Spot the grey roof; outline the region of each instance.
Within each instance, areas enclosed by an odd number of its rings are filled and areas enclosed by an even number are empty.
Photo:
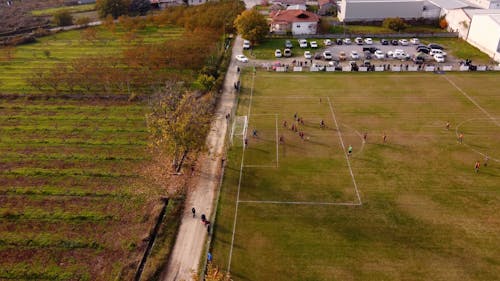
[[[486,15],[490,14],[492,15],[496,15],[500,14],[500,9],[472,9],[468,8],[470,9],[463,9],[463,10],[467,15],[470,18],[475,15]]]
[[[441,8],[448,10],[455,9],[471,7],[477,7],[477,6],[467,1],[461,0],[427,0],[430,2]]]

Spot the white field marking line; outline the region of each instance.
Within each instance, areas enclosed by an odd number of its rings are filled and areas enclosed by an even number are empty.
[[[280,204],[301,205],[329,205],[350,206],[360,206],[361,204],[362,203],[346,202],[329,202],[299,201],[277,201],[257,200],[241,200],[240,203],[259,204]]]
[[[334,120],[337,130],[338,136],[340,140],[344,155],[347,162],[350,174],[352,179],[359,204],[361,205],[362,203],[355,178],[350,163],[348,155],[347,155],[345,147],[340,130],[340,128],[336,119],[332,104],[331,105],[330,97],[327,97],[327,98],[332,116]]]
[[[466,143],[461,143],[464,145],[470,148],[470,149],[478,154],[482,155],[484,157],[488,157],[489,159],[500,163],[500,160],[490,156],[477,150]],[[456,137],[458,138],[459,135],[458,130],[463,124],[474,120],[488,120],[488,118],[473,118],[466,120],[458,124],[455,129]]]
[[[260,114],[254,113],[253,116],[274,116],[277,114],[273,113],[264,113]]]
[[[488,117],[499,127],[500,127],[500,123],[498,122],[496,118],[493,117],[483,108],[474,100],[464,91],[460,88],[451,80],[445,75],[441,76],[443,77],[451,84],[468,99],[479,109]]]
[[[233,228],[229,256],[228,261],[227,272],[230,272],[231,266],[233,248],[234,246],[235,232],[237,220],[240,193],[242,178],[242,174],[244,166],[244,157],[246,148],[244,146],[242,153],[242,154],[239,177],[237,193],[236,201],[235,206],[235,212],[233,224]],[[254,87],[255,75],[255,71],[253,72],[251,89],[247,116],[248,123],[250,121],[251,108],[252,104]]]
[[[244,168],[277,168],[277,166],[275,165],[244,165]]]
[[[278,119],[278,114],[275,114],[276,128],[276,168],[279,168],[279,139]]]

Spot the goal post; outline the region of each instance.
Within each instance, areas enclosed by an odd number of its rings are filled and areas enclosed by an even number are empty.
[[[248,125],[248,119],[247,115],[243,115],[245,116],[236,116],[236,117],[233,122],[231,130],[231,134],[230,141],[231,145],[233,145],[235,141],[235,137],[241,138],[243,143],[246,136]]]

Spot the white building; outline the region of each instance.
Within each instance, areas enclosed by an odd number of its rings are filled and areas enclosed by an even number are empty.
[[[303,10],[279,10],[281,11],[274,12],[270,14],[271,20],[270,28],[270,32],[274,33],[283,34],[290,32],[294,35],[309,34],[317,34],[317,27],[320,20],[319,16],[311,12]]]
[[[487,54],[495,60],[495,61],[500,62],[500,14],[477,14],[472,17],[472,20],[470,26],[469,35],[468,33],[467,41],[471,44]]]
[[[500,9],[500,0],[467,0],[470,2],[484,9]]]
[[[424,0],[342,0],[339,8],[338,17],[340,21],[350,22],[355,21],[372,21],[381,20],[388,18],[399,17],[405,19],[421,18],[424,4]]]

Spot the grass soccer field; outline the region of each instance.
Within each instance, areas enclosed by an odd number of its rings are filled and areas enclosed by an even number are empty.
[[[244,72],[241,77],[242,87],[236,115],[248,117],[247,148],[243,148],[244,138],[235,134],[229,152],[217,215],[212,255],[214,263],[231,272],[234,280],[496,280],[500,274],[500,221],[498,216],[500,193],[500,100],[498,89],[498,73],[401,74],[357,73],[353,74],[299,73]],[[473,168],[478,159],[481,164],[478,174]],[[297,133],[291,130],[292,123],[298,125]],[[295,113],[304,123],[294,121]],[[463,144],[456,140],[463,133]],[[352,155],[348,155],[348,146],[353,148]],[[319,127],[322,119],[326,127]],[[484,165],[486,155],[489,163]]]

